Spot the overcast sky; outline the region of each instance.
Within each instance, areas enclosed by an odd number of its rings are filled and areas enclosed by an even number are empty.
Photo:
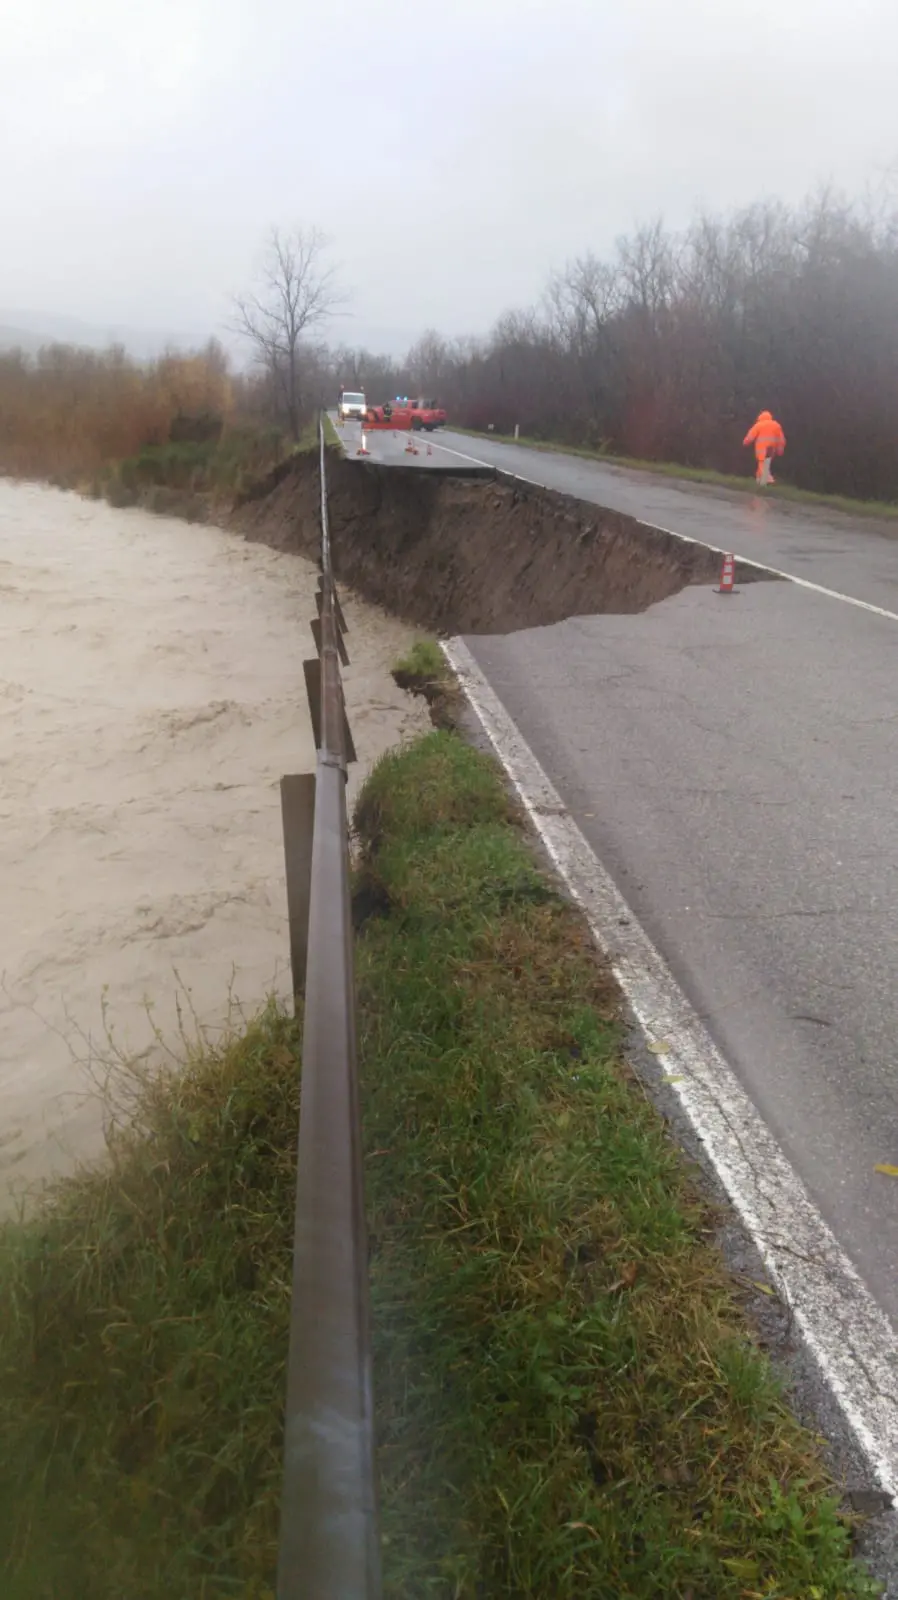
[[[394,347],[431,324],[451,333],[484,331],[501,310],[536,299],[550,269],[586,248],[603,251],[636,222],[661,214],[672,225],[684,224],[699,204],[725,209],[771,194],[796,199],[824,180],[858,193],[898,163],[898,6],[890,0],[671,0],[315,0],[4,0],[0,3],[1,313],[15,310],[202,336],[221,327],[230,294],[246,284],[270,224],[314,223],[327,232],[353,299],[334,336]]]

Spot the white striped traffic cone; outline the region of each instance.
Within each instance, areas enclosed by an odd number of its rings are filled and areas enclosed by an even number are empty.
[[[732,594],[736,592],[734,585],[735,567],[734,555],[726,552],[723,556],[719,588],[715,591],[720,594]]]

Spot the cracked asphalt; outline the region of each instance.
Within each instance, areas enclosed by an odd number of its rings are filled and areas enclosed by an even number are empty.
[[[441,430],[431,458],[421,457],[420,464],[445,468],[453,460],[450,451],[461,453],[544,485],[708,543],[889,610],[898,611],[898,519],[884,521],[871,517],[855,519],[824,507],[803,505],[757,494],[715,488],[550,451],[537,451]],[[419,462],[381,443],[391,436],[376,436],[386,460]]]
[[[658,947],[879,1302],[898,1323],[898,1181],[874,1172],[878,1163],[898,1165],[898,987],[898,848],[895,785],[898,769],[898,624],[784,583],[773,582],[721,599],[712,588],[692,588],[636,617],[584,617],[503,637],[467,637],[467,644],[592,845]]]
[[[871,605],[898,612],[898,518],[852,517],[836,510],[690,482],[574,456],[440,430],[432,435],[415,434],[416,455],[406,454],[406,433],[369,431],[366,442],[371,459],[383,465],[441,472],[494,467],[532,482],[620,512],[838,592]],[[342,431],[342,443],[352,459],[361,440],[358,424],[348,423]]]

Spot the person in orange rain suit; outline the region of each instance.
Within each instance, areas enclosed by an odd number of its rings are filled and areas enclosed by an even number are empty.
[[[782,456],[786,443],[784,432],[779,422],[774,419],[769,411],[763,411],[745,436],[743,446],[754,443],[756,459],[756,479],[758,483],[775,482],[767,463],[773,454]]]

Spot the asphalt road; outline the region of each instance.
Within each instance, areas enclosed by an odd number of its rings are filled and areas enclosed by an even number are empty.
[[[898,1164],[898,622],[788,583],[753,585],[726,601],[709,588],[692,588],[636,617],[590,616],[502,637],[470,637],[465,641],[595,850],[660,950],[875,1296],[898,1325],[898,1180],[874,1172],[877,1163]],[[870,522],[701,489],[571,458],[448,435],[411,458],[398,437],[381,433],[368,439],[376,458],[399,465],[448,467],[450,450],[723,547],[871,603],[898,610],[898,543]]]
[[[613,467],[560,453],[532,450],[441,430],[437,435],[415,435],[419,456],[405,454],[406,435],[379,432],[367,435],[372,458],[394,465],[444,469],[467,462],[495,466],[538,483],[633,516],[898,613],[898,523],[865,518],[855,520],[837,512],[786,503],[760,493],[750,495],[682,482],[654,474]]]

